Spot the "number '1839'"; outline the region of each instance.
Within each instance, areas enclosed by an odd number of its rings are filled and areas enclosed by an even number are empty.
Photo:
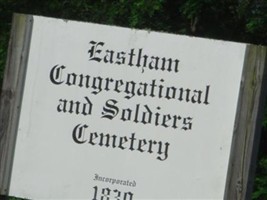
[[[132,200],[133,198],[133,193],[129,192],[122,192],[116,189],[104,188],[98,188],[98,186],[95,186],[93,187],[94,191],[94,196],[92,200],[108,200],[112,199],[121,200]]]

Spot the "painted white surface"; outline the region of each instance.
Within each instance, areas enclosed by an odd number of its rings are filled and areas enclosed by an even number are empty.
[[[13,167],[11,180],[10,195],[34,199],[93,199],[94,192],[93,187],[117,189],[126,192],[130,191],[134,194],[133,199],[223,199],[232,136],[239,89],[246,45],[242,44],[196,38],[93,24],[39,17],[34,17],[34,21],[27,73]],[[128,100],[123,92],[103,91],[96,95],[92,94],[92,88],[80,88],[76,86],[58,85],[53,84],[48,77],[54,65],[63,65],[67,67],[64,72],[94,76],[107,77],[119,80],[151,83],[153,79],[157,80],[164,79],[163,85],[204,90],[206,86],[210,84],[209,97],[209,104],[193,104],[173,99],[171,100],[139,96],[135,96]],[[130,67],[126,65],[107,64],[103,62],[90,61],[88,52],[91,40],[105,43],[105,48],[120,51],[143,48],[143,52],[155,56],[179,59],[179,72],[156,71],[145,68],[144,73],[136,66]],[[113,135],[130,137],[133,132],[136,138],[166,142],[170,143],[167,160],[161,161],[157,159],[157,154],[103,147],[96,145],[74,143],[72,136],[73,128],[78,124],[85,124],[89,126],[86,132],[108,133]],[[102,109],[108,99],[116,99],[120,108],[134,108],[136,104],[147,105],[154,110],[157,106],[161,107],[160,113],[175,115],[189,116],[193,118],[192,130],[187,131],[148,124],[125,122],[116,117],[112,120],[101,118]],[[92,115],[87,116],[57,112],[59,99],[66,99],[83,101],[86,95],[93,103]],[[96,174],[105,177],[137,182],[135,187],[112,184],[93,180]]]

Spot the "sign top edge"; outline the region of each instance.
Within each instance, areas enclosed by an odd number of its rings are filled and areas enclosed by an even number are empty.
[[[265,46],[263,45],[257,45],[249,43],[233,41],[225,40],[222,39],[208,38],[197,36],[187,35],[169,32],[152,30],[148,29],[141,29],[129,27],[126,27],[113,24],[111,25],[98,23],[94,22],[86,21],[81,21],[70,19],[58,18],[46,16],[39,15],[35,15],[19,13],[14,13],[14,16],[18,16],[23,15],[30,17],[32,17],[33,21],[37,20],[35,19],[40,19],[57,20],[65,23],[69,23],[69,22],[73,23],[88,24],[100,26],[105,27],[111,27],[119,29],[130,30],[138,32],[148,33],[161,34],[168,35],[176,37],[182,37],[186,39],[203,40],[216,42],[221,43],[225,43],[235,45],[243,45],[248,46],[246,45],[261,46]]]

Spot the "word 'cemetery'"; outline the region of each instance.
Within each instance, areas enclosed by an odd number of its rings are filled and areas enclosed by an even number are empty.
[[[169,143],[160,141],[143,139],[139,139],[135,137],[135,133],[132,133],[131,136],[122,136],[112,135],[108,133],[104,134],[105,133],[99,133],[94,131],[90,132],[86,131],[89,126],[85,124],[84,125],[80,124],[78,124],[73,130],[72,137],[75,143],[80,144],[89,144],[93,146],[97,145],[101,147],[112,148],[117,148],[122,150],[137,151],[141,153],[157,154],[157,159],[161,161],[165,161],[168,157]]]

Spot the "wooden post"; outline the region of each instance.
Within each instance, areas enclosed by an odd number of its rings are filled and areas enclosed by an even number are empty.
[[[266,47],[252,45],[248,45],[246,51],[241,86],[240,90],[234,131],[228,171],[224,200],[250,200],[251,198],[253,175],[255,171],[256,159],[260,135],[261,123],[263,115],[264,98],[266,93],[266,89],[267,68],[266,70],[267,51]]]
[[[15,14],[13,18],[12,28],[7,61],[6,65],[0,102],[0,194],[7,195],[9,190],[10,178],[14,153],[16,138],[19,117],[25,76],[29,48],[31,35],[31,31],[33,22],[32,16],[27,15]]]

